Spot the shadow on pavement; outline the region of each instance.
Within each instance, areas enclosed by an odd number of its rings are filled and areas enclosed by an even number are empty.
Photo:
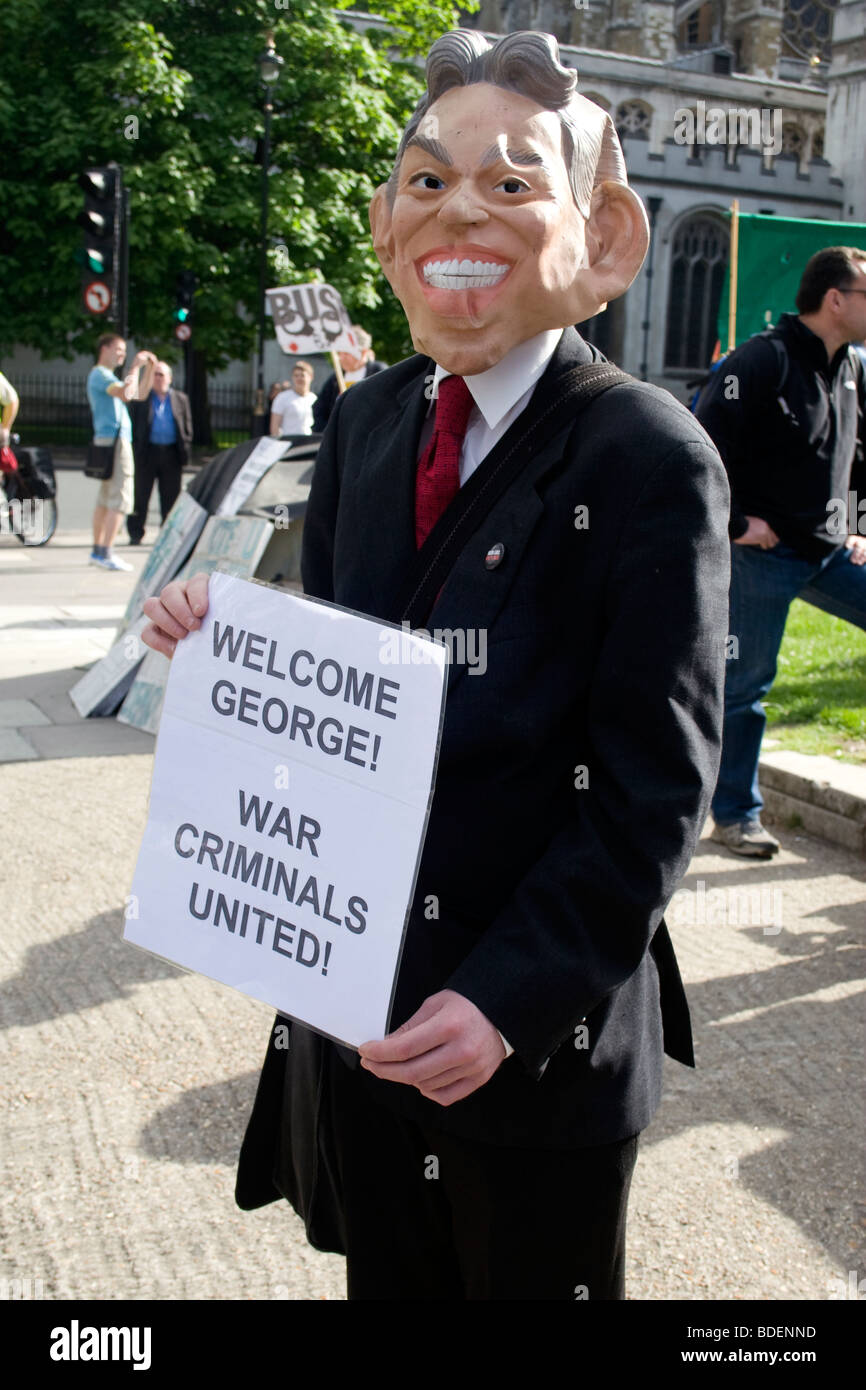
[[[140,1132],[138,1144],[139,1152],[152,1158],[186,1164],[216,1165],[232,1167],[236,1165],[247,1121],[251,1112],[259,1076],[258,1069],[237,1077],[188,1090],[160,1109]],[[263,1037],[263,1052],[267,1042],[266,1033]]]
[[[756,1148],[739,1155],[735,1133],[701,1176],[710,1204],[714,1185],[735,1180],[792,1221],[844,1269],[858,1267],[857,1178],[858,1057],[863,1018],[862,985],[866,955],[862,947],[863,903],[817,909],[813,915],[838,923],[837,930],[785,931],[767,936],[761,926],[738,928],[743,937],[770,945],[782,957],[776,965],[686,985],[696,1042],[697,1068],[693,1073],[668,1061],[664,1101],[644,1139],[644,1149],[709,1124],[747,1127],[756,1132]],[[851,992],[831,1000],[813,997],[821,991],[844,984]],[[785,1138],[761,1147],[760,1130],[785,1130]],[[731,1231],[731,1241],[767,1237],[764,1232]],[[784,866],[770,874],[764,864],[763,883],[785,878]],[[712,932],[712,925],[680,928],[680,932]],[[827,1298],[826,1290],[816,1288],[815,1298]]]
[[[711,884],[712,888],[728,886],[748,888],[751,875],[759,879],[764,886],[782,886],[793,880],[816,880],[840,871],[830,862],[823,864],[816,851],[817,841],[803,839],[804,848],[798,843],[791,845],[786,841],[784,849],[792,849],[802,857],[795,863],[772,860],[749,859],[737,856],[722,846],[705,839],[699,843],[696,852],[704,860],[713,859]],[[692,867],[680,887],[688,887],[703,876],[700,870]],[[784,828],[764,817],[764,823],[777,837],[785,834]],[[862,879],[866,886],[866,862],[863,862]],[[866,905],[862,909],[861,923],[866,917]],[[847,853],[833,846],[834,852]],[[850,877],[857,879],[862,876],[856,873]]]
[[[76,1013],[129,995],[138,985],[182,975],[182,970],[122,940],[123,912],[118,909],[97,915],[81,930],[28,948],[21,972],[0,984],[0,1029],[38,1024],[69,1013]]]

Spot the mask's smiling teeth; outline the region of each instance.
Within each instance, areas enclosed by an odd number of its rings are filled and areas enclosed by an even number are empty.
[[[509,270],[509,266],[487,261],[454,258],[450,260],[432,260],[425,263],[422,269],[423,278],[426,284],[436,289],[457,290],[490,288],[498,284]]]

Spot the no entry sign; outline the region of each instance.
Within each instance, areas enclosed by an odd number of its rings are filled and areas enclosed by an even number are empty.
[[[88,283],[84,291],[84,298],[86,307],[89,312],[96,315],[105,313],[110,306],[112,298],[110,289],[104,282],[96,280]]]

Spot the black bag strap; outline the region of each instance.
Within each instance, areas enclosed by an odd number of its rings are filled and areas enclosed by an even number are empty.
[[[426,621],[440,590],[465,544],[531,457],[543,447],[564,427],[574,422],[583,409],[612,386],[632,381],[633,377],[607,362],[594,362],[573,368],[560,379],[556,399],[497,460],[491,458],[491,468],[485,469],[486,459],[462,488],[429,537],[432,547],[428,556],[428,542],[423,546],[403,592],[397,621],[408,622],[412,628],[420,627]]]

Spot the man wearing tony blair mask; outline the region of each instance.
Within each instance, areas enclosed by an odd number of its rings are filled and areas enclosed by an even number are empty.
[[[236,1199],[246,1209],[286,1196],[303,1216],[313,1245],[346,1253],[350,1299],[616,1299],[624,1297],[625,1213],[638,1136],[659,1104],[663,1050],[693,1065],[688,1009],[662,914],[687,866],[706,814],[718,764],[727,608],[727,482],[719,457],[696,421],[666,393],[619,374],[568,325],[590,318],[634,281],[649,243],[644,207],[628,186],[621,151],[608,115],[579,95],[550,35],[515,32],[491,46],[474,31],[443,36],[429,53],[426,94],[406,128],[392,176],[370,205],[374,248],[406,312],[418,354],[340,396],[320,450],[305,524],[303,573],[305,592],[393,622],[487,633],[487,671],[477,680],[451,665],[437,782],[398,982],[390,1036],[351,1053],[294,1024],[287,1051],[274,1030],[241,1156]],[[148,643],[168,653],[206,611],[207,581],[199,577],[148,601]]]

